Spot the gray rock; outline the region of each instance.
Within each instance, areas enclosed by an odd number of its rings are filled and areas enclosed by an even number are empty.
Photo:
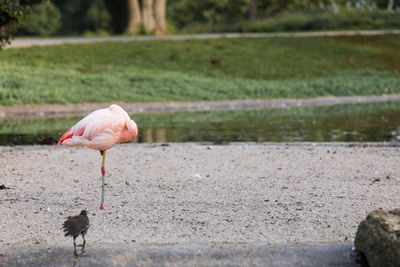
[[[379,209],[380,210],[375,210],[368,214],[367,218],[359,224],[355,240],[355,246],[358,251],[363,253],[371,267],[378,266],[400,266],[400,209],[396,209],[392,211],[386,211]]]

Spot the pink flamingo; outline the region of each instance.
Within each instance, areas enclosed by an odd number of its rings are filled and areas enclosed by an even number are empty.
[[[92,149],[99,150],[102,157],[101,174],[102,172],[102,196],[100,209],[104,209],[104,204],[105,163],[106,151],[114,145],[122,142],[126,142],[130,141],[136,137],[138,133],[137,125],[121,107],[115,104],[114,104],[107,108],[96,110],[85,117],[63,134],[59,140],[57,146],[61,144],[72,146],[86,146]]]

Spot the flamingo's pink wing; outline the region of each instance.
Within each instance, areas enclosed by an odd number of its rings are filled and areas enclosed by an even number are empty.
[[[74,131],[74,129],[72,129],[76,126],[73,126],[61,136],[57,144],[57,147],[65,141],[70,139],[74,136],[82,136],[84,132],[85,128],[84,127],[80,128],[79,128]]]
[[[78,137],[79,136],[82,138],[79,140],[85,140],[90,141],[98,135],[103,134],[115,135],[121,130],[124,125],[123,119],[115,116],[115,113],[113,117],[113,115],[109,109],[101,109],[93,112],[88,115],[67,131],[59,140],[58,145],[70,141],[74,136]],[[84,143],[80,144],[84,146]]]

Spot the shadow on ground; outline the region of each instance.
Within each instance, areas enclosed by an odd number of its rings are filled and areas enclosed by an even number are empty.
[[[87,248],[85,254],[79,258],[75,258],[72,253],[72,249],[63,248],[45,249],[20,248],[8,251],[0,255],[0,266],[167,266],[251,266],[350,266],[363,266],[357,263],[357,255],[352,249],[352,244],[348,243],[341,244],[279,245],[255,244],[216,244],[200,245],[186,244],[157,246],[159,245],[116,246],[109,248]]]

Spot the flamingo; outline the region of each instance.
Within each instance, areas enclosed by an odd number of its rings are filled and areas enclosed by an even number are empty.
[[[82,119],[62,135],[57,144],[57,148],[61,144],[69,146],[85,146],[92,149],[99,150],[102,157],[101,174],[102,172],[102,193],[100,209],[104,210],[104,204],[105,164],[106,151],[116,144],[133,140],[137,136],[138,132],[137,125],[129,116],[126,111],[116,104],[113,104],[107,108],[101,109],[94,111]]]

